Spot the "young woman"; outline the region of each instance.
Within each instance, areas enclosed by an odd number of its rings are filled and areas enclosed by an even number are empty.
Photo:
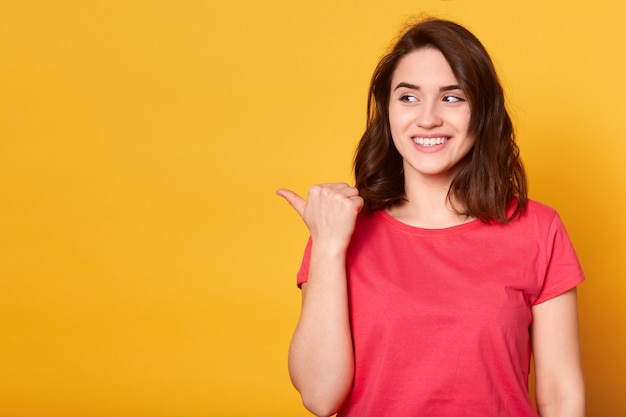
[[[371,81],[368,124],[355,156],[356,186],[329,184],[312,186],[306,201],[288,189],[277,191],[301,214],[311,236],[298,277],[303,299],[301,315],[290,346],[289,373],[307,408],[317,416],[356,416],[517,417],[584,416],[584,389],[579,353],[576,287],[585,278],[560,218],[553,209],[527,198],[526,180],[500,83],[485,48],[468,30],[452,22],[430,18],[411,27],[380,62]],[[527,391],[531,352],[535,363],[537,412]]]

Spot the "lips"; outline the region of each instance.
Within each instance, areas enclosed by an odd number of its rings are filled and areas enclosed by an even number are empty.
[[[414,143],[420,146],[427,146],[425,147],[440,145],[445,143],[448,139],[447,137],[414,137],[412,138],[414,142]]]

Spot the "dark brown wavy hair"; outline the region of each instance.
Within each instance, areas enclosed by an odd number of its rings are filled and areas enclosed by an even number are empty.
[[[485,222],[493,220],[505,223],[524,212],[527,205],[527,182],[523,166],[521,162],[511,119],[505,107],[505,96],[493,64],[485,48],[473,34],[463,27],[451,21],[430,18],[413,25],[401,37],[390,52],[381,59],[373,75],[369,91],[367,126],[357,148],[354,163],[356,186],[365,201],[364,209],[366,213],[400,204],[405,201],[403,160],[393,143],[389,123],[389,105],[392,76],[400,60],[413,51],[428,47],[437,49],[444,55],[469,102],[471,110],[469,133],[475,136],[474,146],[460,163],[460,169],[451,184],[448,194],[448,200],[453,196],[460,214],[478,218]],[[515,204],[513,211],[508,211],[510,204]]]

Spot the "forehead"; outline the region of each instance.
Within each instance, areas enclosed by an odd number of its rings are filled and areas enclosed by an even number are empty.
[[[402,57],[395,68],[392,78],[392,85],[401,82],[410,82],[418,85],[439,84],[443,84],[448,85],[457,83],[457,80],[449,64],[442,53],[437,49],[430,47],[426,47],[411,52]]]

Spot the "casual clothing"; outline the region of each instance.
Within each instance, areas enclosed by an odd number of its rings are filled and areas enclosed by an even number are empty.
[[[382,211],[359,216],[347,255],[347,274],[350,316],[355,358],[355,372],[353,389],[338,416],[449,417],[537,417],[528,393],[528,379],[531,351],[529,328],[532,322],[531,307],[568,291],[584,280],[583,273],[560,217],[549,207],[530,200],[527,213],[506,225],[495,223],[487,224],[478,220],[445,229],[421,229],[404,224]],[[307,280],[311,245],[309,241],[298,277],[299,284]]]

